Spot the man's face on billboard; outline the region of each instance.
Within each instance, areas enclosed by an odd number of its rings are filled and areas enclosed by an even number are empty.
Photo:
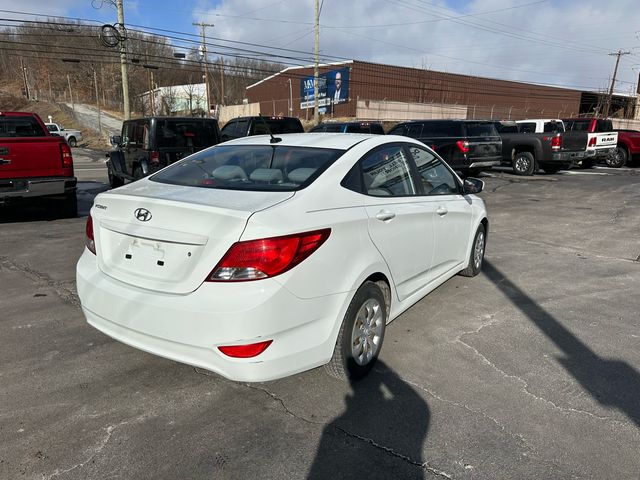
[[[335,86],[336,90],[339,90],[341,87],[341,73],[336,73],[335,80]]]

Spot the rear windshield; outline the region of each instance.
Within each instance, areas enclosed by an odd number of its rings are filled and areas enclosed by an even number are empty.
[[[259,119],[254,119],[250,134],[253,135],[262,135],[269,134],[269,130],[273,135],[289,133],[303,133],[304,130],[299,120],[295,119],[280,119],[264,118],[264,122]]]
[[[0,117],[0,137],[6,138],[21,137],[40,137],[46,135],[39,123],[32,117]]]
[[[327,168],[345,152],[343,150],[325,149],[303,147],[260,145],[221,145],[193,155],[150,177],[153,181],[178,185],[202,187],[206,188],[257,191],[294,191],[308,186]]]
[[[482,123],[469,122],[465,124],[466,126],[466,136],[471,137],[479,137],[498,136],[498,133],[493,123],[482,122]]]
[[[425,122],[422,127],[422,131],[421,135],[424,137],[459,137],[463,136],[462,127],[460,122]]]
[[[588,131],[591,123],[591,119],[588,119],[584,120],[575,120],[567,122],[565,122],[565,126],[567,130],[574,131]]]
[[[218,136],[215,122],[202,120],[158,119],[157,124],[156,135],[158,148],[168,148],[203,149],[218,143]]]

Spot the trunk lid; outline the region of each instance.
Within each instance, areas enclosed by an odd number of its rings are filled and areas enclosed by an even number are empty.
[[[92,212],[99,268],[106,274],[122,282],[145,289],[174,294],[187,294],[198,288],[233,243],[239,240],[249,218],[254,212],[268,208],[293,196],[293,192],[255,192],[222,190],[161,184],[143,180],[109,193],[101,194],[96,198]]]

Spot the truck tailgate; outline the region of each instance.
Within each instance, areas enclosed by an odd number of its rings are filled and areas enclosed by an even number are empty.
[[[45,136],[41,137],[7,138],[0,138],[0,179],[62,176],[66,173],[63,169],[61,146],[63,141],[60,137]]]
[[[585,151],[587,147],[588,140],[589,134],[583,131],[567,131],[562,133],[562,149],[569,151]]]

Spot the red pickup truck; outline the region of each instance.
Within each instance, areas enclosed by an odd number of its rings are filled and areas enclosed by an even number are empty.
[[[617,148],[614,156],[611,160],[611,164],[607,162],[608,165],[612,167],[621,167],[625,165],[634,163],[640,155],[640,131],[619,129],[620,130],[615,130],[618,134]]]
[[[51,135],[37,114],[22,112],[0,112],[0,204],[45,197],[58,200],[51,204],[62,216],[75,217],[77,213],[77,199],[76,192],[77,180],[74,175],[73,160],[71,150],[64,138]]]

